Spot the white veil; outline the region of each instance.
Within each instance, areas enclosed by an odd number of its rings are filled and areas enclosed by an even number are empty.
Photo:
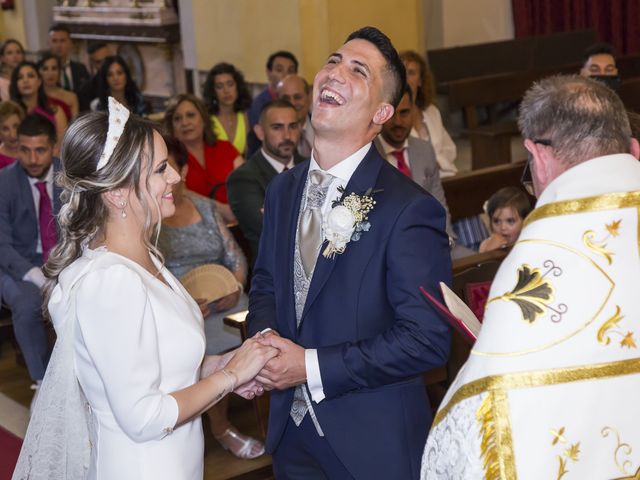
[[[64,325],[57,331],[58,335],[32,414],[24,441],[12,480],[81,480],[87,478],[91,461],[92,447],[91,439],[95,439],[91,410],[76,377],[74,365],[74,334],[76,319],[74,301],[67,303]],[[52,296],[61,295],[60,286],[56,286]]]

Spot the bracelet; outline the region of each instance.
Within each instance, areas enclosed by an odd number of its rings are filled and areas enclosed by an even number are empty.
[[[220,370],[230,382],[231,384],[230,392],[233,392],[235,389],[237,381],[236,375],[231,372],[228,371],[224,368]]]

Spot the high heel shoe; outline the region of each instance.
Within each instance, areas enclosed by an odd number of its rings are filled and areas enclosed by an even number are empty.
[[[216,440],[220,443],[223,448],[237,457],[243,459],[253,459],[259,457],[265,453],[264,445],[260,441],[248,436],[244,435],[237,431],[233,426],[227,429],[220,435],[215,436]]]

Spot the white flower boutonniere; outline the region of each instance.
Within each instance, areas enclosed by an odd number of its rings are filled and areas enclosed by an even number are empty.
[[[371,226],[368,220],[368,215],[376,203],[370,194],[375,193],[370,188],[362,195],[358,195],[354,193],[345,196],[344,188],[338,188],[342,194],[340,198],[333,202],[332,208],[324,220],[323,225],[324,241],[328,243],[323,252],[324,258],[332,258],[337,254],[341,254],[345,251],[347,243],[359,240],[363,232],[368,232]]]

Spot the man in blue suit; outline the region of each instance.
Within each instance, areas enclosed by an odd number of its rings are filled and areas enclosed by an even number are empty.
[[[438,281],[450,282],[451,268],[444,209],[434,198],[380,157],[372,142],[399,103],[405,81],[404,66],[388,38],[374,27],[366,27],[351,34],[344,45],[331,55],[314,80],[312,124],[315,132],[312,159],[274,178],[266,194],[263,229],[252,285],[248,320],[250,334],[263,331],[263,341],[280,349],[280,355],[267,364],[256,380],[272,391],[267,448],[273,455],[275,478],[313,479],[317,478],[408,479],[419,477],[421,455],[431,419],[421,373],[444,363],[448,355],[449,328],[422,298],[418,288],[422,286],[438,297]],[[352,231],[354,218],[333,203],[343,192],[366,202],[367,193],[375,202],[366,219],[361,218],[356,232]],[[342,246],[336,233],[344,233],[349,241]],[[329,239],[337,249],[329,256]],[[344,204],[354,208],[354,198]]]
[[[0,171],[0,290],[3,300],[11,310],[14,333],[22,352],[31,377],[37,385],[43,379],[48,359],[48,341],[42,311],[43,298],[42,290],[46,281],[41,268],[56,240],[57,233],[54,217],[60,206],[60,191],[54,184],[54,174],[59,168],[59,161],[53,158],[53,151],[56,140],[55,128],[48,119],[36,114],[26,116],[18,129],[19,150],[18,161]]]

